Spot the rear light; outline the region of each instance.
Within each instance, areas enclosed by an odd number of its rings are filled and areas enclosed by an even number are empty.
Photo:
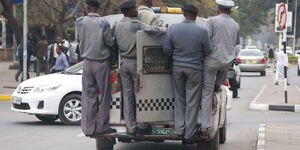
[[[230,85],[228,80],[226,80],[226,84],[225,82],[224,86],[229,87]]]
[[[261,64],[265,64],[266,63],[266,59],[264,57],[260,62]]]
[[[237,57],[236,61],[241,63],[242,61],[242,59],[238,58]]]

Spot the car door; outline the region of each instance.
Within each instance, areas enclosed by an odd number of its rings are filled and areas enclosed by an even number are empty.
[[[150,35],[140,30],[137,34],[137,60],[138,82],[138,90],[136,100],[136,110],[137,122],[153,122],[174,121],[174,93],[172,84],[171,73],[171,60],[163,51],[162,47],[162,43],[164,36],[159,37]]]

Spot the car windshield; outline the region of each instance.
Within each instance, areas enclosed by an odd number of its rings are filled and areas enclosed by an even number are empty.
[[[83,71],[83,62],[79,62],[81,63],[76,64],[73,66],[69,68],[62,72],[62,74],[68,74],[77,75],[81,75]]]
[[[241,50],[240,54],[238,55],[243,56],[263,56],[262,52],[258,50]]]

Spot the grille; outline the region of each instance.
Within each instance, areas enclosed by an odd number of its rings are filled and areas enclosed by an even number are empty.
[[[27,103],[21,103],[20,105],[18,104],[13,104],[13,108],[18,109],[25,110],[29,110],[30,108],[29,104]]]
[[[144,57],[143,62],[143,73],[146,74],[167,74],[171,73],[171,69],[172,63],[171,58],[164,53],[162,47],[144,47],[143,56]]]
[[[32,91],[34,87],[23,87],[19,88],[20,89],[16,92],[19,94],[27,94],[31,91]]]

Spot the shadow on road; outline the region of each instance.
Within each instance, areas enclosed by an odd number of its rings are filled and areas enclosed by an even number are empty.
[[[168,149],[173,150],[196,150],[197,148],[196,144],[192,145],[184,145],[186,146],[181,145],[181,142],[167,142],[161,143],[144,142],[140,142],[136,143],[118,143],[115,147],[116,150],[121,150],[120,146],[123,149],[128,149],[145,150],[154,150],[152,149],[159,150],[164,150]]]
[[[59,121],[55,122],[48,122],[50,123],[46,122],[38,121],[31,122],[27,121],[28,122],[14,122],[13,124],[23,125],[32,126],[68,126],[62,123],[63,122],[57,122]]]

